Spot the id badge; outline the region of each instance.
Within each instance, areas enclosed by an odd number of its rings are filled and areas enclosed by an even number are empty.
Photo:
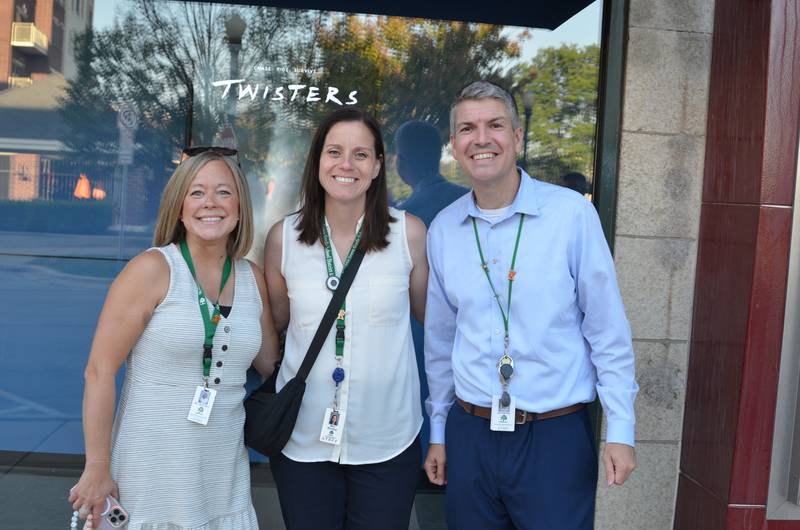
[[[500,406],[500,395],[493,395],[492,400],[490,428],[493,431],[513,432],[515,429],[515,397],[510,395],[510,404],[506,407]]]
[[[215,398],[217,390],[208,388],[202,385],[198,385],[195,392],[187,419],[190,421],[203,425],[207,425]]]
[[[340,445],[342,429],[344,422],[344,412],[336,410],[332,408],[327,408],[325,411],[320,437],[320,441],[326,443],[334,445]]]

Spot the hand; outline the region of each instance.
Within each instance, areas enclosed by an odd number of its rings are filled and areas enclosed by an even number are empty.
[[[623,485],[636,466],[635,452],[634,448],[626,444],[618,443],[607,443],[603,451],[602,458],[606,473],[606,482],[610,487],[612,484]]]
[[[446,456],[444,444],[430,444],[429,449],[424,464],[425,471],[431,483],[441,486],[446,484]]]
[[[72,504],[73,509],[80,512],[82,507],[89,508],[93,521],[100,521],[102,512],[105,508],[105,499],[109,495],[119,498],[118,488],[110,475],[107,463],[103,462],[87,463],[79,481],[70,491],[69,500]],[[79,518],[86,519],[89,513],[79,513]]]

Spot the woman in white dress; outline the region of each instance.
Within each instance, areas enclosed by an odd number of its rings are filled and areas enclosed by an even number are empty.
[[[253,237],[252,211],[245,177],[232,155],[236,151],[217,148],[192,148],[167,183],[162,198],[152,248],[133,258],[113,282],[100,316],[86,369],[83,417],[86,452],[86,466],[69,499],[82,516],[97,521],[107,495],[114,495],[129,513],[128,529],[145,530],[258,529],[250,495],[249,462],[243,441],[245,373],[252,364],[264,378],[272,373],[277,357],[277,339],[270,314],[263,273],[245,258]],[[126,369],[118,410],[114,416],[115,376],[124,361]]]
[[[288,330],[283,361],[277,380],[278,390],[296,374],[342,272],[357,247],[367,253],[309,376],[296,427],[282,453],[270,460],[287,529],[407,529],[420,468],[419,432],[422,422],[419,393],[419,380],[410,328],[409,309],[423,322],[427,281],[426,230],[420,219],[388,206],[384,152],[380,130],[373,118],[356,109],[342,109],[325,118],[315,133],[303,173],[300,210],[271,228],[265,250],[265,266],[270,302],[277,330]]]

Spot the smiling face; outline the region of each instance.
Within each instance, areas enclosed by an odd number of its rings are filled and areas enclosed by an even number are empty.
[[[227,165],[219,160],[211,160],[200,169],[190,185],[182,205],[181,218],[187,233],[187,239],[196,238],[209,242],[225,239],[233,232],[237,225],[239,214],[239,199],[233,175]]]
[[[382,161],[377,157],[375,149],[375,139],[369,128],[364,123],[357,121],[341,121],[331,127],[325,138],[319,160],[319,182],[329,198],[344,202],[361,202],[363,206],[367,190],[374,179],[378,176]]]
[[[516,156],[522,149],[522,130],[513,128],[512,119],[502,101],[491,98],[469,99],[460,102],[455,108],[455,132],[451,138],[453,153],[461,168],[470,178],[474,187],[491,186],[516,178]]]

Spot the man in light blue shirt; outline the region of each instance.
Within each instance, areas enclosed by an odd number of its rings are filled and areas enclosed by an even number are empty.
[[[603,456],[607,484],[623,484],[635,466],[633,401],[637,392],[630,330],[617,286],[613,263],[593,204],[573,191],[535,180],[514,164],[523,145],[516,104],[506,90],[481,80],[461,90],[451,110],[451,139],[454,156],[473,185],[474,193],[462,197],[439,213],[429,228],[428,245],[430,268],[425,325],[425,360],[430,396],[425,404],[431,419],[431,442],[424,468],[433,483],[447,485],[447,523],[452,530],[509,528],[592,529],[597,476],[597,453],[585,405],[599,396],[606,415],[607,441]]]

